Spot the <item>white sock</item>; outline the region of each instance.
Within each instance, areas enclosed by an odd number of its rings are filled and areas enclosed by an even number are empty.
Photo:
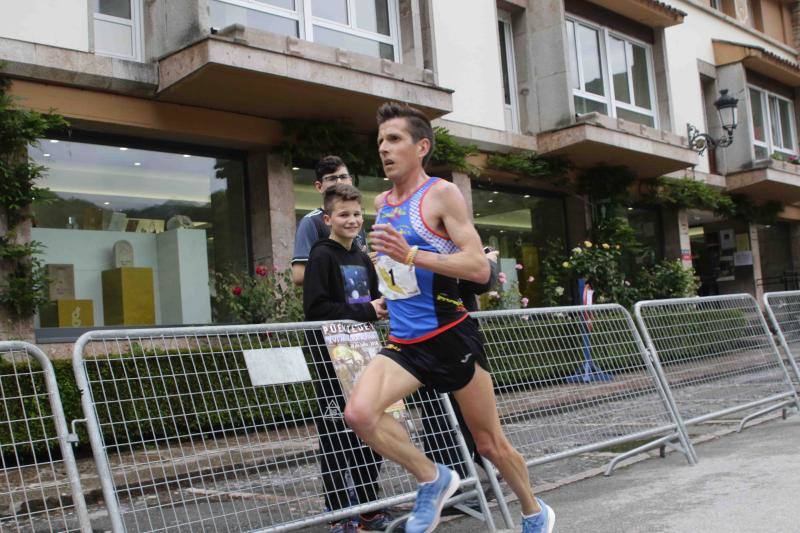
[[[542,508],[539,512],[528,515],[526,515],[522,514],[522,518],[525,519],[532,518],[538,516],[542,513],[543,509]]]
[[[439,474],[440,475],[438,467],[437,468],[436,476],[433,480],[426,482],[419,483],[422,484],[427,484],[436,482],[439,478]]]

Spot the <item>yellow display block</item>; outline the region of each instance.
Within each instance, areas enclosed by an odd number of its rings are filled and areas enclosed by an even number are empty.
[[[45,304],[39,308],[40,323],[41,327],[89,327],[94,326],[93,307],[93,300],[60,299]]]
[[[121,267],[102,272],[103,312],[105,325],[150,325],[155,324],[154,292],[153,283],[153,272],[151,268],[143,267]]]

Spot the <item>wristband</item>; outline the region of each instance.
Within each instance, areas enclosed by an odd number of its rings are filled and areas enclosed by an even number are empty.
[[[417,254],[418,250],[418,246],[415,245],[410,248],[408,253],[405,259],[405,264],[409,266],[413,266],[415,258]]]

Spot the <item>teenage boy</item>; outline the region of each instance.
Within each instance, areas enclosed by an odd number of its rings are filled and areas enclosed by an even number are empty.
[[[490,270],[478,233],[470,221],[465,200],[455,185],[425,174],[424,165],[434,150],[434,135],[429,119],[420,111],[403,104],[390,103],[378,109],[378,149],[386,177],[392,182],[392,189],[376,197],[375,206],[378,217],[370,236],[372,248],[378,252],[377,270],[392,273],[392,286],[380,285],[389,307],[391,341],[360,375],[344,411],[347,424],[378,453],[404,466],[419,480],[418,496],[405,528],[406,533],[430,533],[438,523],[443,505],[459,486],[458,473],[430,460],[412,444],[404,428],[384,412],[387,407],[427,384],[442,392],[453,392],[480,453],[493,463],[521,502],[523,533],[552,533],[555,517],[551,508],[534,496],[524,458],[507,440],[501,426],[481,334],[458,298],[458,278],[481,284],[490,279]]]
[[[354,186],[341,183],[327,187],[323,194],[323,221],[329,229],[329,237],[318,240],[311,248],[305,268],[303,295],[305,317],[307,321],[352,320],[368,322],[386,318],[387,314],[383,300],[379,295],[377,277],[371,259],[354,243],[363,226],[360,192]],[[315,383],[320,414],[316,418],[320,447],[320,462],[327,508],[333,511],[358,503],[366,503],[378,499],[378,486],[377,481],[383,459],[367,447],[345,426],[342,418],[345,402],[336,374],[320,335],[315,335],[314,347],[311,351],[318,377]],[[331,532],[348,533],[362,529],[383,531],[393,519],[386,512],[380,512],[359,515],[358,520],[347,518],[331,523]],[[347,473],[351,479],[357,502],[350,502]]]
[[[294,245],[293,257],[291,262],[293,282],[297,285],[302,285],[306,266],[311,248],[319,239],[328,237],[330,230],[323,220],[324,212],[323,208],[317,208],[305,215],[300,221],[297,228]],[[328,155],[319,160],[315,168],[315,180],[314,185],[317,191],[323,194],[329,188],[339,183],[353,185],[353,179],[347,167],[341,158],[335,155]],[[362,229],[354,240],[362,251],[366,251],[366,239]]]

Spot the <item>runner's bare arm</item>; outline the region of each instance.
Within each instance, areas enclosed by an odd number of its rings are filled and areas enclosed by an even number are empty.
[[[480,238],[469,218],[465,201],[457,187],[451,183],[443,182],[430,190],[425,202],[427,223],[444,230],[460,251],[454,254],[447,255],[423,251],[418,252],[414,261],[415,265],[442,275],[481,283],[485,283],[490,275],[490,269],[481,245]],[[401,234],[389,224],[372,226],[375,231],[370,236],[374,249],[387,254],[395,260],[402,263],[406,261],[410,247]]]

